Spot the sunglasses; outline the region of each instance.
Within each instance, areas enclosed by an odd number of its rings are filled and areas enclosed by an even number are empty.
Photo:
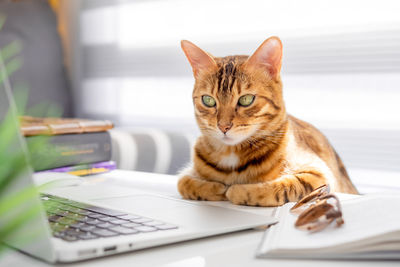
[[[342,212],[340,203],[338,198],[334,194],[330,194],[330,189],[329,185],[322,185],[300,200],[289,210],[294,214],[299,215],[295,223],[295,227],[298,229],[313,232],[321,231],[329,225],[335,220],[338,228],[344,223],[342,216]]]

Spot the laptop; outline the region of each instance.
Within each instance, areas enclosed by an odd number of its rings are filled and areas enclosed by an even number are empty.
[[[21,134],[15,118],[9,126],[14,133],[8,145],[10,157],[21,154],[25,160],[26,164],[19,166],[20,171],[17,178],[10,181],[5,191],[0,193],[0,204],[6,212],[0,215],[0,229],[10,229],[9,233],[0,235],[1,241],[9,246],[40,259],[50,262],[72,262],[146,248],[188,240],[238,231],[271,224],[276,222],[274,218],[209,205],[199,202],[194,202],[143,193],[136,193],[133,189],[131,195],[120,197],[109,197],[102,199],[101,192],[91,200],[83,201],[76,194],[80,189],[83,197],[85,190],[77,186],[73,197],[66,197],[66,194],[39,193],[34,184],[25,141]],[[4,122],[7,116],[16,114],[16,109],[10,86],[9,80],[3,75],[3,82],[0,86],[0,125]],[[7,177],[0,177],[0,183],[5,181]],[[0,57],[0,70],[3,65]],[[106,192],[107,188],[100,190],[95,190]],[[132,176],[141,174],[133,172]]]

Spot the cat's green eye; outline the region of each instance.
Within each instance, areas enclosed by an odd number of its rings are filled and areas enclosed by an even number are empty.
[[[210,107],[214,107],[216,104],[216,102],[214,98],[210,96],[206,95],[203,95],[202,97],[202,101],[205,106]]]
[[[255,96],[250,94],[246,94],[248,95],[244,95],[240,97],[238,103],[240,106],[244,106],[245,107],[251,105],[253,103]]]

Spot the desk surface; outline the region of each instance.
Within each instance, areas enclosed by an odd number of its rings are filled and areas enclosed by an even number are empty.
[[[63,264],[63,266],[127,266],[152,266],[179,267],[242,266],[296,266],[300,265],[315,266],[335,266],[339,263],[335,261],[301,260],[282,260],[256,259],[253,254],[262,236],[263,232],[259,230],[249,230],[240,232],[168,245],[96,259],[70,264]],[[113,196],[129,195],[135,189],[145,190],[174,197],[179,197],[176,188],[176,177],[172,176],[161,177],[143,173],[139,175],[126,171],[115,171],[110,173],[86,178],[88,183],[99,184],[107,183],[110,190],[103,193]],[[8,250],[0,258],[0,266],[49,266],[51,265],[16,251]],[[340,266],[399,266],[399,262],[393,261],[340,261]],[[272,213],[274,208],[262,208],[234,206],[226,202],[208,202],[207,205],[214,205],[243,210],[254,213]],[[57,193],[64,196],[78,194],[78,187],[52,189]],[[91,194],[99,194],[99,192],[88,192],[87,196],[89,199]]]

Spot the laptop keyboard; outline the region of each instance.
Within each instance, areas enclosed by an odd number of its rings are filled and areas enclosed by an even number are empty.
[[[158,231],[163,231],[177,229],[176,225],[165,223],[161,221],[141,216],[85,204],[67,199],[45,194],[41,194],[41,199],[44,205],[53,236],[71,242],[81,240],[87,240],[100,238],[113,237],[121,235],[128,235],[141,234]]]

